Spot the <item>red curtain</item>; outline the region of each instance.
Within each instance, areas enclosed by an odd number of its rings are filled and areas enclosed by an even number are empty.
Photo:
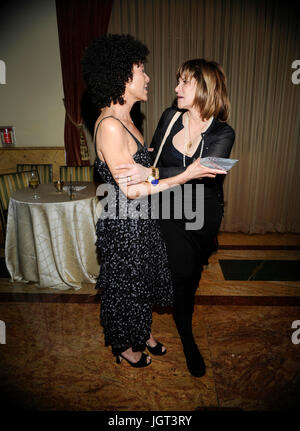
[[[89,165],[87,146],[82,126],[81,103],[85,88],[83,79],[81,62],[84,50],[94,39],[106,33],[108,27],[112,6],[113,0],[56,0],[56,8],[61,61],[64,95],[64,102],[66,111],[64,135],[67,165]]]

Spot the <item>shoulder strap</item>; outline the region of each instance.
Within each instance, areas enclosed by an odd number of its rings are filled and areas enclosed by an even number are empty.
[[[122,125],[133,138],[138,144],[142,146],[142,145],[139,141],[134,135],[122,122],[122,121],[115,117],[111,115],[105,117],[100,120],[95,131],[94,140],[94,145],[96,145],[96,137],[98,129],[99,126],[102,121],[107,118],[113,118],[119,121]]]
[[[96,128],[94,136],[94,145],[96,145],[96,137],[99,126],[104,119],[112,117],[112,118],[116,118],[112,116],[107,116],[103,118],[99,121],[99,122]]]
[[[172,118],[169,124],[165,133],[159,149],[153,165],[153,167],[156,167],[156,165],[160,156],[162,150],[166,140],[174,124],[181,114],[181,112],[179,111],[177,111]]]

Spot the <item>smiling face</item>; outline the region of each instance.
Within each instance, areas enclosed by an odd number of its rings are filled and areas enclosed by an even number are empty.
[[[148,92],[147,87],[150,80],[149,76],[145,73],[144,68],[144,64],[137,65],[135,63],[132,70],[133,74],[132,80],[126,83],[125,98],[127,100],[131,99],[133,101],[147,101],[148,97]]]
[[[196,93],[197,82],[196,82],[195,78],[192,77],[185,74],[184,74],[179,77],[177,86],[175,87],[175,91],[177,95],[177,105],[179,109],[190,109],[193,107],[195,99]]]

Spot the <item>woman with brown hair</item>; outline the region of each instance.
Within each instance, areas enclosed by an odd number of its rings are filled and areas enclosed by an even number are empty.
[[[153,162],[160,151],[157,167],[160,179],[174,176],[182,173],[197,159],[211,156],[216,157],[228,158],[235,138],[234,130],[226,123],[230,108],[225,73],[218,63],[201,59],[188,60],[180,66],[177,72],[177,85],[175,89],[177,97],[177,108],[168,108],[162,115],[152,140],[151,147],[155,150],[151,153]],[[203,265],[207,265],[209,256],[217,249],[217,235],[223,215],[224,202],[223,197],[223,174],[206,174],[188,182],[192,185],[192,206],[195,207],[195,203],[199,194],[198,184],[204,184],[204,223],[202,227],[196,230],[186,230],[186,224],[187,220],[182,210],[183,216],[179,219],[175,218],[172,212],[170,220],[160,219],[160,227],[167,246],[168,260],[170,265],[174,290],[174,317],[181,340],[189,371],[193,376],[200,377],[205,374],[205,364],[193,337],[192,323],[195,295],[201,276]],[[127,170],[119,176],[120,183],[124,180],[123,176],[130,176],[131,180],[128,184],[135,184],[146,179],[153,171],[151,167],[147,168],[137,164],[124,164],[117,167]],[[162,149],[158,150],[171,120],[178,111],[182,111],[172,127]],[[187,197],[185,185],[179,185],[182,189],[183,205]],[[171,207],[177,202],[171,201]]]

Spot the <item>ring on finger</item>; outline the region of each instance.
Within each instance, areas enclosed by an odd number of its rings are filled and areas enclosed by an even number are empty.
[[[131,176],[126,177],[128,178],[128,181],[131,181],[132,180]]]

